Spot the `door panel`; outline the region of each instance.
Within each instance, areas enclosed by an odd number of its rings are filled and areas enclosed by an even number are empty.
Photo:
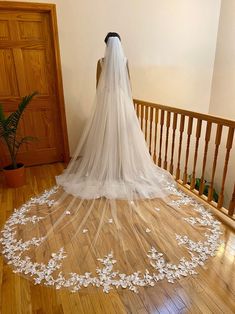
[[[60,113],[58,94],[56,78],[56,67],[55,54],[52,37],[53,33],[51,26],[49,13],[45,12],[34,12],[18,10],[17,11],[7,10],[0,10],[0,102],[3,103],[5,113],[8,114],[15,110],[22,97],[35,91],[39,93],[29,105],[23,116],[19,126],[19,134],[23,136],[28,135],[37,137],[37,141],[29,144],[22,145],[18,156],[18,160],[28,165],[61,161],[64,159],[64,147],[62,125]],[[9,162],[9,158],[3,145],[0,142],[0,165],[4,165]]]
[[[10,40],[9,24],[9,21],[5,20],[1,20],[0,23],[0,40]]]
[[[4,96],[6,97],[19,95],[18,87],[17,82],[15,69],[14,64],[14,59],[12,51],[9,49],[0,49],[0,74],[1,72],[0,79],[0,96]]]
[[[42,21],[19,21],[18,26],[19,24],[19,36],[21,40],[32,40],[36,39],[41,40],[45,39],[44,33],[43,32],[43,28]]]
[[[23,62],[25,73],[26,84],[26,88],[29,92],[29,90],[34,91],[40,91],[40,94],[48,95],[53,93],[49,86],[50,81],[48,80],[49,74],[49,72],[47,68],[46,57],[46,53],[45,49],[37,49],[34,48],[30,49],[23,49],[22,52]]]

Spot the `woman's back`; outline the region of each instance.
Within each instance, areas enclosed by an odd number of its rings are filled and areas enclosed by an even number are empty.
[[[104,62],[104,58],[100,58],[97,63],[96,79],[96,86],[97,88],[98,84],[102,70],[102,69]],[[130,80],[130,74],[129,70],[128,61],[127,62],[127,69],[129,78]]]

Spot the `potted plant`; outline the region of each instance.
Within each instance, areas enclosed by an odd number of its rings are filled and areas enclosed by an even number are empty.
[[[24,111],[32,99],[38,92],[35,92],[31,94],[22,98],[22,100],[18,106],[17,110],[13,112],[8,116],[6,117],[4,113],[2,104],[0,104],[0,137],[6,145],[12,163],[3,168],[3,172],[5,176],[6,182],[9,187],[18,187],[24,185],[25,179],[24,164],[17,161],[17,156],[19,149],[23,143],[28,143],[36,138],[31,136],[20,137],[17,132],[20,119]]]
[[[206,180],[204,180],[203,183],[204,183],[204,187],[203,194],[206,196],[208,196],[208,194],[210,186],[210,182],[209,182]],[[201,182],[201,178],[195,178],[195,188],[198,192],[200,187]],[[218,199],[219,197],[217,192],[214,188],[213,191],[213,201],[218,202]],[[190,185],[191,184],[192,176],[193,175],[189,175],[189,179],[187,183]]]

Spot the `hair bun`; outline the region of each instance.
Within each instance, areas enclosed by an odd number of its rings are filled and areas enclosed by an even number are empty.
[[[109,32],[106,36],[104,40],[105,43],[107,44],[109,38],[112,37],[118,37],[121,42],[121,38],[119,34],[115,32]]]

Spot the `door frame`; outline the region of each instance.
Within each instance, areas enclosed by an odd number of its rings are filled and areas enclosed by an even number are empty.
[[[67,127],[66,118],[64,97],[62,77],[61,62],[60,55],[59,42],[57,22],[56,4],[44,3],[24,2],[4,1],[0,1],[0,10],[20,10],[47,13],[49,14],[50,25],[52,30],[52,45],[55,62],[55,74],[56,91],[58,102],[59,116],[60,120],[60,124],[62,132],[63,150],[63,160],[66,164],[70,160],[70,156],[69,149]]]

